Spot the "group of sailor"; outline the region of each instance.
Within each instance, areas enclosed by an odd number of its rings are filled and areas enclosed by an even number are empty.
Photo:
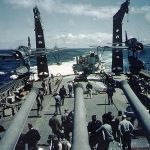
[[[97,115],[92,115],[92,122],[91,120],[88,124],[89,140],[89,144],[91,148],[91,150],[108,150],[110,143],[114,141],[114,140],[118,142],[118,146],[121,146],[123,150],[128,146],[128,150],[131,150],[131,139],[133,134],[134,127],[131,122],[127,120],[127,116],[124,114],[122,114],[122,111],[118,111],[118,116],[115,118],[112,114],[112,112],[109,112],[102,115],[102,121],[98,120],[96,116]]]

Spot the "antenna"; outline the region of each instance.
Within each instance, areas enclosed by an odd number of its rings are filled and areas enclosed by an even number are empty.
[[[28,35],[28,48],[32,48],[31,47],[30,37]]]
[[[137,31],[137,38],[139,42],[139,33]]]
[[[128,4],[128,8],[127,17],[127,21],[129,24],[129,14],[130,4],[130,0],[127,0]]]
[[[125,41],[127,41],[128,40],[127,31],[125,29]]]

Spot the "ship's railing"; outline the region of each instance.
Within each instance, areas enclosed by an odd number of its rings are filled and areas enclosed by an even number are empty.
[[[82,84],[79,84],[79,83],[75,85],[75,97],[74,114],[74,123],[73,127],[74,125],[73,132],[73,139],[72,150],[90,150],[88,139],[88,135],[86,119],[86,111],[84,103],[83,88]]]
[[[15,149],[15,147],[19,138],[21,134],[27,119],[33,105],[36,99],[38,92],[38,88],[33,88],[27,97],[25,102],[23,104],[16,116],[13,120],[10,126],[6,131],[4,136],[3,137],[0,142],[0,150],[11,150]]]
[[[145,137],[146,136],[149,143],[150,143],[150,115],[144,106],[140,101],[133,91],[132,90],[128,83],[126,82],[128,81],[122,81],[121,83],[123,91],[124,91],[124,93],[128,100],[135,114],[143,129],[145,133]]]
[[[18,91],[20,89],[25,85],[24,78],[22,78],[22,79],[10,81],[9,83],[5,85],[0,88],[0,104],[1,102],[1,101],[6,99],[8,96],[12,95],[14,91]]]
[[[59,73],[57,73],[55,77],[54,75],[54,78],[50,78],[50,77],[46,79],[48,83],[49,78],[50,79],[52,80],[50,81],[54,83],[54,89],[52,91],[54,95],[57,91],[61,82],[62,82],[63,76]]]

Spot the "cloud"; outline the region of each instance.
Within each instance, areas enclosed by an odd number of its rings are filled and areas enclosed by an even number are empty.
[[[103,45],[103,46],[109,42],[113,41],[112,40],[112,34],[105,33],[101,33],[97,32],[98,33],[86,34],[81,34],[83,33],[77,34],[73,34],[71,33],[58,35],[51,37],[53,36],[49,37],[45,37],[49,40],[47,41],[51,41],[51,43],[57,43],[59,46],[64,47],[64,46],[69,47],[89,47],[91,45]],[[54,45],[50,45],[48,42],[47,45],[48,47],[52,47]]]
[[[131,7],[130,9],[131,13],[138,14],[146,13],[150,11],[150,6],[144,6],[140,7]]]
[[[145,20],[149,22],[150,22],[150,13],[147,13],[145,16]]]
[[[112,15],[116,12],[117,8],[116,7],[108,6],[99,7],[95,7],[91,5],[87,5],[77,4],[79,5],[75,4],[77,5],[67,4],[62,4],[62,9],[60,9],[60,12],[63,13],[77,15],[88,16],[95,17],[99,19],[107,19],[112,18]]]
[[[54,47],[54,43],[58,45],[58,47],[78,48],[82,48],[91,46],[92,45],[99,46],[99,45],[103,46],[108,44],[107,43],[112,41],[112,34],[96,32],[97,33],[93,33],[89,34],[90,33],[85,34],[81,33],[79,34],[75,34],[71,33],[63,34],[52,36],[45,36],[45,43],[47,48],[52,48]],[[11,39],[4,39],[6,40],[0,39],[0,41],[1,49],[6,48],[15,48],[19,45],[27,45],[27,39],[23,38],[20,38],[20,39],[13,40],[15,39],[9,40]],[[32,48],[35,48],[35,37],[33,36],[34,37],[30,37],[31,41]]]
[[[23,7],[27,8],[33,6],[35,4],[36,0],[4,0],[6,3],[10,4],[14,7],[15,7],[19,6],[20,8],[20,6]]]
[[[9,4],[10,4],[14,7],[18,7],[29,8],[34,7],[36,5],[45,11],[49,12],[47,13],[52,13],[52,12],[56,13],[65,14],[70,14],[80,16],[89,16],[94,17],[100,19],[107,19],[112,18],[112,16],[117,10],[117,8],[112,6],[96,7],[93,6],[89,4],[83,5],[84,4],[79,4],[63,3],[59,2],[61,1],[53,0],[4,0]]]
[[[150,22],[150,6],[143,6],[138,8],[136,7],[131,7],[130,11],[131,9],[131,13],[136,14],[143,14],[144,15],[144,19],[148,22]]]
[[[116,13],[119,8],[115,6],[101,6],[101,7],[90,5],[92,4],[79,4],[63,3],[59,0],[4,0],[5,2],[10,4],[14,7],[19,7],[30,8],[36,6],[34,5],[38,5],[39,8],[45,10],[43,11],[47,11],[49,13],[54,13],[69,14],[81,16],[87,16],[94,17],[100,19],[107,19],[112,18],[112,16]],[[143,6],[141,7],[132,7],[130,8],[130,12],[136,14],[142,13],[146,13],[146,16],[149,11],[150,13],[150,6]]]

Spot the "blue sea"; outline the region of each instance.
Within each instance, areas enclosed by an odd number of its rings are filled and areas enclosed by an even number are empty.
[[[90,51],[94,51],[97,52],[97,49],[95,48],[78,48],[74,49],[65,49],[58,52],[50,53],[47,56],[48,63],[49,67],[49,72],[55,74],[59,73],[63,75],[69,74],[73,73],[72,66],[75,62],[75,57],[78,56],[85,55],[90,53]],[[13,73],[16,67],[18,67],[20,64],[16,61],[1,61],[1,58],[0,61],[0,86],[4,84],[5,84],[11,80],[13,80],[13,79],[9,77],[14,74]],[[102,48],[100,49],[98,49],[98,54],[103,56],[101,57],[102,61],[106,63],[106,68],[111,68],[111,62],[112,54],[111,50],[104,50],[104,52]],[[147,70],[150,70],[150,60],[149,62],[150,54],[150,49],[146,48],[145,47],[144,51],[139,54],[139,58],[143,61]],[[35,74],[36,72],[36,58],[32,58],[30,59],[31,65],[31,72],[32,70]],[[124,65],[127,69],[128,65],[128,61],[127,57],[128,55],[127,51],[123,51],[124,59]],[[0,50],[0,54],[4,52],[9,54],[13,50]],[[57,65],[58,61],[60,64],[60,62],[62,63],[61,65]]]

